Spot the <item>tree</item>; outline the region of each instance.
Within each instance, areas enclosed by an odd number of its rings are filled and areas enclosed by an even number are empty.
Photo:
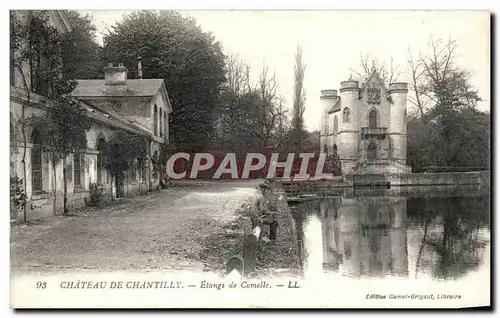
[[[114,176],[120,176],[123,172],[128,170],[135,165],[135,161],[137,158],[138,163],[142,163],[144,166],[138,168],[143,169],[147,162],[147,153],[148,155],[147,146],[148,144],[146,139],[142,136],[130,133],[120,130],[116,132],[108,143],[104,153],[105,163],[105,168]]]
[[[173,11],[139,11],[126,15],[104,38],[104,58],[107,63],[124,63],[130,70],[129,77],[135,78],[137,73],[137,57],[142,57],[144,78],[160,78],[164,79],[173,107],[173,111],[170,117],[171,141],[176,144],[178,149],[191,150],[204,147],[208,136],[212,136],[214,131],[213,113],[225,79],[225,58],[221,46],[210,33],[206,33],[197,25],[195,20]]]
[[[25,159],[27,144],[26,131],[27,125],[36,125],[44,129],[41,130],[44,149],[52,155],[54,212],[56,208],[56,164],[64,159],[75,150],[80,148],[82,137],[86,131],[90,129],[90,123],[85,114],[86,110],[71,94],[77,82],[63,78],[64,60],[63,40],[58,30],[49,24],[49,16],[47,11],[28,11],[28,23],[16,19],[15,15],[11,15],[11,42],[15,53],[11,59],[11,65],[20,74],[23,88],[26,93],[26,99],[22,106],[22,128],[24,147],[23,159],[24,169],[24,180],[27,180]],[[25,118],[25,108],[31,104],[31,95],[33,91],[45,96],[44,107],[47,111],[42,115]],[[64,210],[66,211],[67,192],[66,181],[66,166],[63,162],[64,198],[65,203]],[[24,218],[26,221],[26,209]]]
[[[386,62],[381,62],[380,60],[373,57],[369,54],[360,54],[360,62],[361,70],[351,69],[353,73],[360,77],[365,77],[371,75],[372,71],[377,71],[380,78],[386,87],[393,83],[398,81],[399,78],[402,74],[401,67],[399,64],[395,64],[392,56],[390,59],[389,66],[387,66]]]
[[[301,45],[297,45],[297,49],[295,57],[294,74],[294,90],[293,109],[292,130],[292,134],[291,138],[294,150],[299,152],[302,145],[302,143],[306,137],[304,133],[303,114],[305,110],[305,99],[304,78],[306,67],[302,60],[302,55],[303,53]]]
[[[458,64],[456,53],[459,43],[451,38],[447,41],[430,39],[428,45],[428,54],[420,52],[419,57],[416,61],[409,50],[410,87],[414,96],[409,98],[410,103],[417,107],[419,115],[416,119],[423,121],[419,124],[411,119],[408,129],[408,154],[419,169],[427,165],[447,166],[472,167],[485,168],[489,166],[489,114],[476,111],[477,102],[481,100],[477,91],[470,82],[471,73]],[[423,149],[427,149],[429,153],[425,155]],[[416,129],[411,127],[422,126]]]
[[[463,110],[477,107],[477,102],[481,100],[476,89],[470,83],[471,73],[458,65],[456,58],[456,50],[458,46],[456,40],[450,39],[446,42],[440,40],[430,40],[429,44],[430,54],[420,54],[420,60],[424,71],[423,75],[422,92],[432,103],[429,109],[431,116],[439,123],[437,132],[441,138],[443,153],[439,164],[446,165],[460,164],[456,159],[457,151],[464,151],[464,149],[456,149],[454,146],[458,139],[464,138],[463,133],[464,126],[459,119],[464,115]],[[468,112],[469,116],[474,113]]]
[[[231,55],[227,60],[227,82],[223,89],[216,114],[218,118],[218,143],[220,148],[245,151],[252,150],[266,151],[269,147],[278,148],[285,146],[290,130],[287,111],[284,106],[284,99],[279,94],[275,74],[270,75],[269,67],[264,64],[257,80],[253,83],[250,77],[250,66],[244,62],[237,56]]]
[[[410,49],[408,49],[409,55],[408,62],[410,79],[409,88],[411,92],[412,90],[414,97],[410,94],[408,97],[408,101],[418,109],[421,118],[423,121],[425,117],[424,115],[425,109],[429,106],[425,94],[426,92],[424,87],[422,81],[424,74],[424,69],[421,60],[415,60]]]
[[[252,92],[252,88],[248,85],[250,68],[238,55],[230,54],[226,61],[226,76],[227,80],[222,90],[221,95],[217,104],[217,109],[214,115],[214,119],[218,124],[216,138],[216,147],[221,150],[233,150],[246,151],[258,147],[251,129],[249,128],[255,121],[254,116],[255,114],[254,109],[258,101],[258,95]]]
[[[96,40],[96,28],[92,21],[91,17],[87,15],[82,15],[76,11],[65,11],[72,28],[70,32],[63,34],[62,38],[64,66],[63,73],[66,78],[71,79],[91,79],[102,78],[103,75],[102,68],[104,64],[101,59],[102,49]]]

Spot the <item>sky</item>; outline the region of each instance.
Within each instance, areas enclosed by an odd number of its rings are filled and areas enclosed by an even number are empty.
[[[360,69],[360,54],[368,54],[380,61],[390,62],[392,56],[395,65],[400,65],[399,71],[405,71],[409,54],[408,49],[416,55],[420,52],[427,53],[429,39],[447,39],[451,37],[458,40],[458,63],[473,73],[471,81],[483,99],[478,106],[482,110],[490,110],[490,13],[485,11],[335,11],[331,10],[313,11],[213,11],[182,11],[182,13],[193,16],[204,31],[212,32],[221,43],[226,54],[236,54],[249,63],[255,81],[264,62],[275,73],[280,92],[285,98],[287,107],[291,108],[293,103],[293,78],[294,58],[297,44],[302,45],[304,62],[306,66],[304,85],[306,93],[306,109],[304,115],[305,127],[310,131],[319,129],[321,116],[320,91],[324,89],[338,89],[341,81],[346,80],[353,74],[352,69]],[[126,14],[131,11],[81,11],[91,15],[98,29],[98,40],[102,41],[103,34]],[[398,80],[407,81],[407,75],[403,74]],[[410,103],[408,111],[412,111]]]

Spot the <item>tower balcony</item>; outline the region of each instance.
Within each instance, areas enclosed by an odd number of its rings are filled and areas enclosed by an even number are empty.
[[[386,127],[362,127],[361,130],[361,138],[364,139],[374,138],[383,139],[386,137],[388,128]]]

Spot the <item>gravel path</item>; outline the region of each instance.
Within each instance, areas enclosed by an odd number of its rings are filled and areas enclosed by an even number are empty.
[[[210,260],[199,259],[204,239],[223,230],[221,226],[237,218],[235,211],[255,195],[258,180],[232,182],[200,182],[195,185],[186,184],[180,187],[167,189],[145,196],[132,198],[109,208],[98,211],[84,211],[74,216],[49,218],[32,225],[12,225],[11,230],[11,268],[13,273],[20,272],[109,271],[137,270],[141,271],[158,270],[204,270]]]

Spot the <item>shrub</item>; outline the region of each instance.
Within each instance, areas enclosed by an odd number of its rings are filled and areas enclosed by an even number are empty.
[[[102,202],[104,198],[104,188],[96,183],[90,183],[89,189],[90,199],[90,205],[93,206],[99,206]]]
[[[17,213],[24,209],[25,205],[26,205],[27,197],[24,191],[23,186],[23,180],[16,176],[10,178],[10,197],[12,202],[13,202],[16,213]]]

